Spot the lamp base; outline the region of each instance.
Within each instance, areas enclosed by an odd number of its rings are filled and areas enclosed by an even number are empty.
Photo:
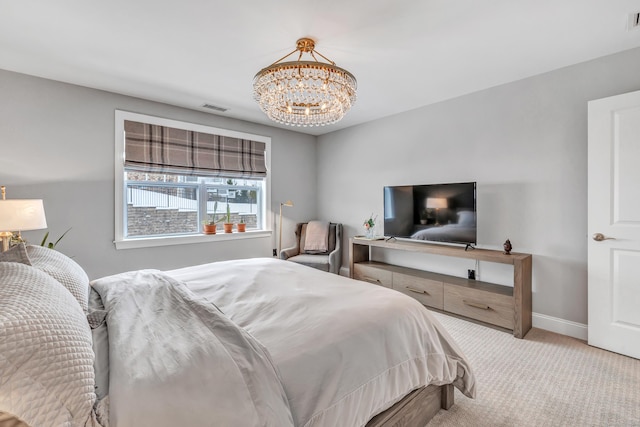
[[[11,232],[0,232],[0,237],[2,242],[1,251],[2,252],[7,251],[9,248],[10,242],[13,235],[13,233]]]

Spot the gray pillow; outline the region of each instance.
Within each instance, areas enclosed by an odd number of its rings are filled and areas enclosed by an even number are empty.
[[[0,384],[0,412],[11,414],[31,426],[90,426],[94,419],[93,406],[95,401],[94,386],[93,355],[91,333],[84,314],[74,298],[59,282],[40,270],[20,263],[0,263],[0,370],[2,377]]]
[[[21,243],[12,247],[8,250],[4,252],[0,252],[0,262],[15,262],[24,264],[31,265],[31,263],[27,253],[26,248],[24,243]]]
[[[67,288],[76,299],[86,314],[88,307],[89,279],[83,268],[70,258],[56,250],[34,245],[27,245],[26,250],[32,266],[48,274]]]

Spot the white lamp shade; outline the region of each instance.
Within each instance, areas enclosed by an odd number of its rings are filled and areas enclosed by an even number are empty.
[[[0,200],[0,231],[24,231],[42,229],[47,228],[46,219],[42,200],[36,199],[10,199],[8,200]]]
[[[443,208],[447,208],[448,204],[446,198],[427,198],[426,203],[426,208],[437,208],[435,209]]]

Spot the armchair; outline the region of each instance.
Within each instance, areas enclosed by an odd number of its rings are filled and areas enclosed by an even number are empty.
[[[342,224],[338,223],[330,223],[328,241],[328,251],[324,253],[304,253],[307,222],[296,224],[296,241],[295,246],[284,249],[280,252],[280,258],[284,260],[295,262],[321,270],[336,274],[339,274],[342,261],[342,247],[341,243],[342,237]]]

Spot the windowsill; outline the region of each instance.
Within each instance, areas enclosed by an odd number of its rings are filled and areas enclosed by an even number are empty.
[[[192,244],[247,239],[266,238],[272,236],[272,230],[260,230],[258,231],[249,231],[241,233],[237,232],[229,233],[218,233],[209,235],[201,234],[155,237],[135,238],[119,240],[114,241],[117,250],[149,247],[166,246],[188,244]]]

